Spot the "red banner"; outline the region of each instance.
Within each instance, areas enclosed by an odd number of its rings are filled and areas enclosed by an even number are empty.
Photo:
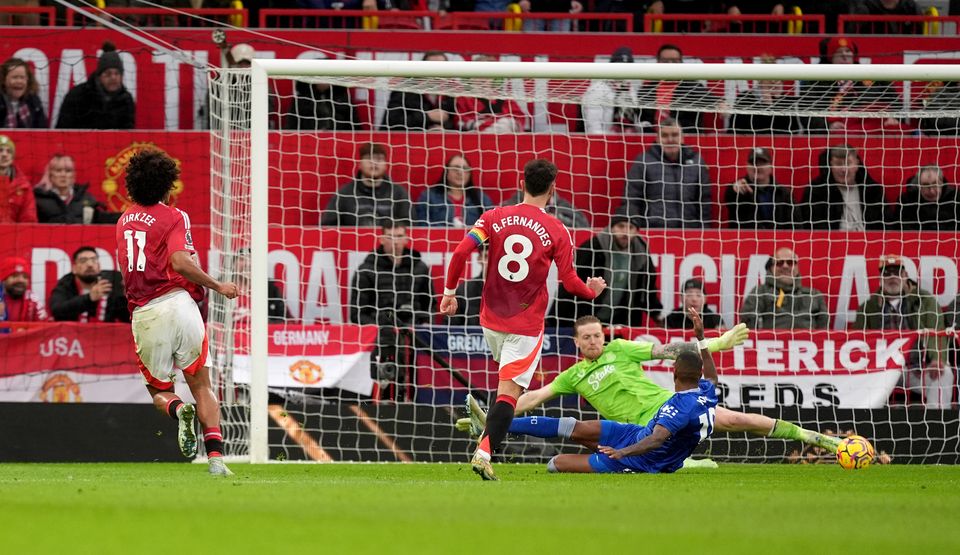
[[[557,190],[588,216],[594,226],[604,227],[623,197],[626,175],[634,158],[653,142],[653,135],[629,136],[615,141],[599,136],[540,134],[519,134],[511,137],[456,133],[407,134],[403,133],[320,133],[271,134],[270,193],[270,223],[315,228],[332,194],[355,175],[357,144],[373,140],[390,145],[390,176],[408,190],[412,200],[417,200],[425,188],[439,180],[447,157],[464,152],[475,169],[473,182],[497,204],[516,193],[523,164],[534,154],[553,159],[561,170]],[[210,222],[210,146],[207,132],[75,132],[3,131],[17,143],[17,165],[33,184],[39,181],[49,158],[57,152],[73,155],[79,183],[90,183],[91,193],[114,211],[128,206],[124,178],[124,165],[132,154],[147,144],[163,149],[178,161],[183,175],[173,192],[172,203],[188,212],[196,225]],[[721,199],[727,186],[743,177],[748,151],[757,145],[772,149],[775,181],[793,187],[796,200],[819,173],[819,156],[828,145],[838,142],[824,137],[756,137],[722,135],[689,136],[685,141],[699,150],[710,171],[714,201],[713,214],[723,222],[727,219]],[[906,183],[922,165],[935,164],[943,168],[948,183],[960,183],[960,143],[956,138],[902,137],[887,138],[864,136],[845,139],[858,150],[870,175],[885,187],[888,202],[895,202]]]
[[[721,314],[727,326],[734,324],[743,297],[761,281],[767,259],[777,247],[789,245],[797,252],[804,284],[823,292],[831,313],[831,329],[845,329],[853,320],[855,309],[880,287],[877,260],[886,253],[902,253],[908,273],[944,307],[957,297],[960,278],[957,266],[958,238],[956,234],[898,233],[791,232],[788,237],[777,233],[716,230],[686,232],[645,229],[640,235],[645,238],[658,274],[659,295],[667,310],[680,304],[680,285],[691,276],[704,280],[708,305]],[[289,313],[307,324],[317,322],[344,323],[353,273],[366,256],[376,248],[378,229],[314,229],[275,227],[270,229],[270,276],[281,284]],[[33,291],[45,300],[57,279],[70,271],[70,253],[82,244],[98,247],[103,268],[115,269],[116,249],[113,226],[0,225],[0,256],[26,256],[33,264]],[[442,290],[442,276],[454,247],[464,234],[462,230],[413,229],[411,247],[419,251],[435,278],[434,291]],[[215,275],[219,266],[216,254],[209,251],[209,227],[194,226],[193,236],[202,260]],[[577,245],[591,238],[592,230],[576,230],[573,239]],[[475,261],[468,270],[471,276],[480,272],[480,266]],[[557,289],[555,280],[547,284],[552,295]]]
[[[652,61],[659,46],[667,42],[680,42],[688,62],[752,63],[764,55],[777,56],[790,63],[816,63],[819,57],[819,36],[736,36],[684,35],[681,40],[672,35],[616,34],[578,35],[577,41],[562,33],[521,33],[415,32],[326,31],[313,29],[295,31],[269,30],[270,38],[243,31],[229,32],[230,43],[248,42],[256,48],[258,57],[311,59],[348,56],[360,59],[415,60],[426,50],[457,50],[449,56],[455,60],[481,53],[497,55],[503,60],[548,61],[589,61],[607,56],[624,44],[634,50],[637,61]],[[84,81],[96,66],[96,58],[105,39],[114,42],[121,52],[125,68],[124,82],[137,101],[136,126],[141,129],[195,129],[198,124],[197,114],[205,101],[206,73],[178,57],[157,51],[116,32],[101,29],[52,31],[35,28],[5,28],[0,41],[0,58],[16,56],[34,63],[43,99],[55,123],[63,97],[72,85]],[[951,63],[960,53],[954,37],[856,37],[856,43],[861,63]],[[200,65],[220,65],[219,54],[206,29],[154,29],[153,34],[181,50]],[[549,117],[545,110],[533,114],[542,126],[547,124]],[[723,95],[734,94],[742,84],[731,83]],[[385,93],[379,93],[372,105],[386,104]],[[367,102],[365,90],[355,100]]]

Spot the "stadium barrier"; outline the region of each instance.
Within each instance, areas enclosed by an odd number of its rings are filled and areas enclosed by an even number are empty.
[[[934,35],[955,36],[960,22],[960,16],[920,15],[911,16],[899,15],[875,15],[841,14],[838,18],[838,28],[842,33],[860,35]]]
[[[118,19],[140,27],[219,27],[224,24],[247,27],[249,22],[249,15],[247,9],[229,8],[178,8],[174,10],[163,8],[123,7],[107,7],[102,9],[90,10],[92,14],[112,20]],[[99,26],[99,23],[74,10],[66,10],[66,27],[82,26]]]
[[[645,13],[644,18],[644,33],[720,33],[743,34],[795,34],[799,24],[805,34],[823,34],[825,30],[825,16],[821,14],[809,15],[792,14],[786,15],[758,15],[750,14],[738,15],[716,14],[661,14]]]

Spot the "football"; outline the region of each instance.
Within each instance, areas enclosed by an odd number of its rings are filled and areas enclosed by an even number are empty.
[[[868,467],[874,459],[875,453],[873,446],[866,438],[858,435],[851,435],[841,441],[836,454],[838,464],[845,469],[860,469]]]

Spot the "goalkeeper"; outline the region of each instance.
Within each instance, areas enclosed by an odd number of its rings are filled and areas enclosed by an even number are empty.
[[[641,363],[648,360],[675,359],[681,351],[696,352],[696,343],[672,343],[664,346],[618,339],[606,344],[600,320],[589,314],[580,318],[574,324],[574,340],[582,359],[559,375],[554,381],[542,388],[526,392],[518,400],[514,414],[521,415],[560,395],[578,394],[590,403],[604,419],[618,422],[645,425],[656,416],[660,408],[674,393],[658,385],[645,376]],[[792,423],[758,414],[745,413],[717,407],[716,411],[715,430],[723,432],[746,432],[760,436],[801,441],[836,453],[839,439],[802,428]],[[742,323],[720,336],[706,341],[710,352],[725,351],[744,343],[750,330]],[[476,434],[484,428],[485,414],[473,398],[468,396],[467,401],[470,417],[458,420],[456,428]],[[527,428],[523,419],[515,419],[509,430],[510,434],[523,434]],[[701,324],[693,329],[700,339],[703,335],[703,328]]]

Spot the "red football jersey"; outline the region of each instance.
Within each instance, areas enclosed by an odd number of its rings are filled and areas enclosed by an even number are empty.
[[[117,223],[116,230],[119,269],[122,273],[125,290],[131,312],[136,308],[176,288],[184,289],[198,302],[202,300],[204,294],[203,287],[192,283],[170,267],[170,256],[177,251],[184,251],[195,255],[188,215],[181,210],[159,203],[149,207],[134,205],[127,209]]]
[[[537,207],[529,204],[519,204],[514,206],[498,207],[484,213],[470,232],[481,242],[488,241],[488,266],[481,299],[480,323],[484,328],[521,335],[536,336],[543,332],[548,299],[546,281],[552,261],[556,263],[560,280],[571,277],[579,280],[573,266],[573,244],[568,230],[559,220]]]

